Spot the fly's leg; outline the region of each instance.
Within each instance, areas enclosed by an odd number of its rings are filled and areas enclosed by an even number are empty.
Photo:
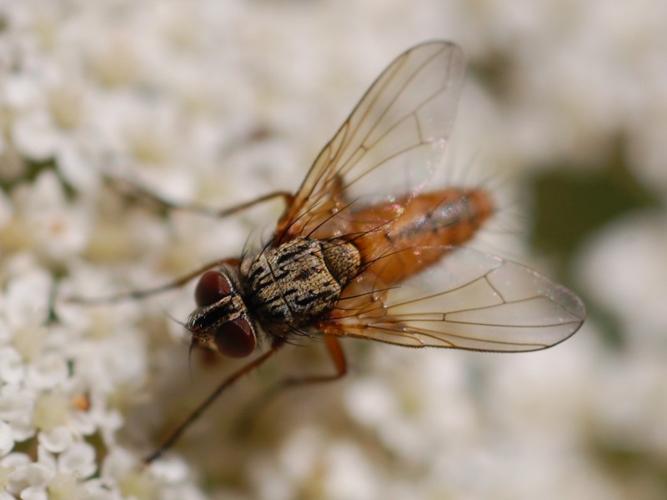
[[[157,206],[159,210],[166,212],[177,210],[187,211],[213,217],[220,218],[232,215],[264,202],[277,198],[282,198],[287,206],[291,204],[293,196],[290,192],[284,191],[274,191],[245,202],[229,207],[221,209],[217,209],[196,204],[180,204],[167,199],[132,181],[110,176],[104,176],[105,182],[113,189],[125,196],[145,202]]]
[[[330,335],[325,335],[324,340],[327,351],[333,363],[335,369],[335,373],[327,375],[312,375],[286,378],[268,389],[259,397],[252,401],[243,413],[236,426],[239,433],[247,433],[251,431],[254,423],[259,415],[273,400],[277,396],[286,389],[294,388],[308,385],[331,382],[338,380],[345,376],[348,370],[346,358],[340,342],[336,336]]]
[[[127,300],[132,300],[143,299],[150,296],[159,294],[183,286],[193,279],[209,269],[225,264],[236,265],[240,263],[238,258],[228,258],[217,260],[209,263],[195,270],[164,284],[149,288],[130,290],[112,295],[97,297],[91,297],[69,296],[64,299],[68,302],[86,305],[118,303]]]
[[[171,432],[158,448],[149,455],[144,458],[144,463],[149,464],[158,458],[174,444],[191,424],[198,419],[205,410],[230,386],[243,376],[249,373],[261,365],[280,349],[285,342],[281,340],[276,340],[269,350],[260,356],[245,365],[222,381],[214,391],[177,427]]]
[[[318,375],[291,377],[283,380],[268,391],[276,394],[283,390],[288,388],[311,384],[330,382],[336,381],[347,374],[347,363],[345,355],[340,342],[337,337],[330,335],[324,335],[324,342],[328,353],[334,365],[335,373],[328,375]]]
[[[236,205],[222,209],[218,209],[192,204],[178,204],[165,199],[145,188],[128,180],[115,178],[107,176],[105,180],[115,188],[122,191],[127,195],[155,204],[165,211],[176,210],[185,210],[219,218],[229,216],[249,208],[260,203],[276,198],[283,198],[287,206],[291,204],[293,197],[291,193],[284,191],[276,191]],[[209,269],[226,263],[234,265],[240,264],[239,259],[222,259],[210,263],[168,283],[160,286],[137,290],[132,290],[104,297],[92,298],[72,296],[67,298],[66,301],[82,304],[99,304],[120,302],[126,300],[141,299],[183,286],[192,279]]]

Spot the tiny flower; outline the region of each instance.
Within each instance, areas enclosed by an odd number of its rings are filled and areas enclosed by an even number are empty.
[[[0,349],[0,379],[3,383],[12,385],[17,384],[24,379],[25,371],[23,360],[17,350],[11,347],[5,347]]]
[[[9,272],[21,273],[9,281],[5,294],[5,320],[10,328],[18,330],[15,334],[14,341],[15,346],[24,358],[31,357],[39,352],[43,330],[41,326],[48,317],[48,304],[51,282],[50,276],[44,271],[14,260],[15,271],[10,264],[5,268]]]
[[[46,499],[45,489],[50,481],[55,475],[55,470],[48,465],[41,463],[30,463],[17,466],[9,475],[8,490],[15,494],[24,494],[32,498],[42,498]]]
[[[35,434],[35,430],[32,424],[32,413],[34,405],[34,392],[28,389],[19,386],[9,385],[0,386],[0,418],[11,427],[13,441],[18,442],[23,441],[31,437]]]
[[[95,472],[97,467],[95,463],[95,452],[91,445],[83,442],[79,442],[72,444],[68,449],[58,456],[58,468],[61,473],[74,476],[81,479],[88,478]]]
[[[27,375],[27,383],[32,387],[39,390],[47,390],[63,384],[66,380],[68,376],[67,362],[63,357],[61,353],[51,352],[43,355],[30,364]]]
[[[5,422],[0,420],[0,457],[7,455],[13,448],[14,444],[13,436],[11,427]]]

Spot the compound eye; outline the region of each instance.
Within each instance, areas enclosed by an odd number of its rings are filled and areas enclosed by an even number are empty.
[[[254,330],[252,326],[246,319],[238,318],[238,319],[225,323],[219,327],[215,334],[215,341],[220,353],[227,356],[236,358],[245,357],[251,354],[254,350],[256,346],[256,338]]]
[[[218,271],[207,271],[200,277],[195,290],[195,301],[199,307],[204,307],[216,303],[222,298],[230,293],[232,289],[230,281],[225,275]]]

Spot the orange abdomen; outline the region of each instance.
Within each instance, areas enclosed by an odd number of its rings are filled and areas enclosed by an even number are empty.
[[[475,189],[469,190],[449,188],[442,190],[400,198],[394,201],[370,206],[354,212],[354,232],[360,235],[353,240],[362,255],[362,263],[386,285],[398,283],[434,264],[453,247],[460,246],[471,240],[480,227],[494,212],[493,202],[486,191]]]

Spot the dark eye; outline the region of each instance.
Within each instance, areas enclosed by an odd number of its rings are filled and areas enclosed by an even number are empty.
[[[228,278],[223,274],[218,271],[206,271],[200,278],[195,290],[195,301],[199,307],[207,306],[219,301],[223,297],[229,294],[232,288]]]
[[[215,342],[220,352],[224,355],[231,357],[245,357],[252,353],[256,346],[256,338],[254,330],[252,326],[246,319],[238,318],[238,319],[225,323],[219,327],[215,334]]]

